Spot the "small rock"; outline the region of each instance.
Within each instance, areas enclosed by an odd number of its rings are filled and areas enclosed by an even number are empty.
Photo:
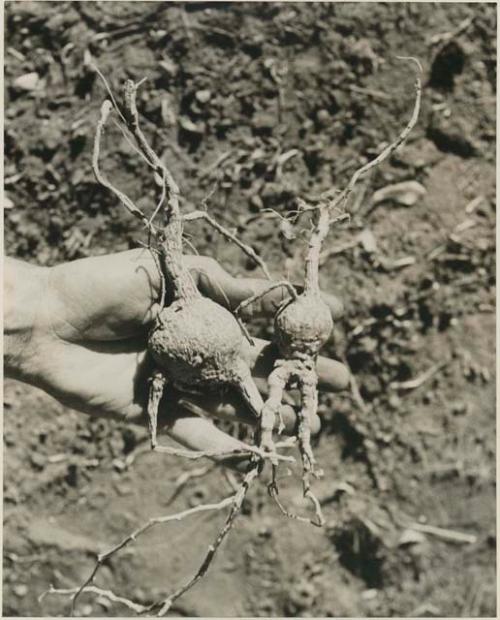
[[[468,409],[468,407],[466,403],[462,401],[458,401],[454,403],[453,402],[451,409],[452,414],[455,415],[463,415],[467,413]]]
[[[144,589],[140,587],[135,587],[132,593],[132,597],[133,599],[141,604],[145,604],[145,603],[149,602],[148,593]]]
[[[54,153],[60,148],[63,141],[63,129],[59,124],[50,122],[44,118],[38,129],[37,146],[42,152],[42,157],[46,160],[50,160]]]
[[[321,109],[316,112],[316,117],[318,124],[322,127],[326,127],[331,121],[331,117],[329,113],[326,109]]]
[[[303,123],[301,127],[302,132],[305,133],[306,133],[314,126],[312,121],[310,119],[306,119]]]
[[[39,470],[43,470],[45,466],[47,461],[47,457],[44,455],[37,452],[32,452],[30,456],[30,460],[31,464],[34,468]]]
[[[93,609],[92,605],[88,604],[86,604],[81,607],[81,615],[85,617],[92,615]]]
[[[128,484],[115,484],[114,487],[119,495],[122,496],[132,495],[133,491],[132,487]]]
[[[390,483],[388,478],[385,476],[379,475],[377,479],[377,485],[380,492],[384,492],[388,491],[390,487]]]
[[[489,371],[486,367],[482,367],[480,371],[480,375],[483,382],[484,383],[486,384],[487,382],[488,384],[491,379],[491,375]]]
[[[14,433],[10,431],[6,430],[3,435],[4,442],[7,447],[12,447],[16,445],[16,441]],[[5,403],[4,406],[5,408]]]
[[[16,597],[23,598],[28,592],[28,586],[24,584],[17,584],[13,587],[13,591]]]
[[[377,597],[378,593],[378,591],[379,590],[371,588],[373,589],[368,589],[363,591],[361,594],[362,599],[365,600],[371,600]]]
[[[389,398],[388,403],[392,409],[398,409],[401,405],[401,398],[396,394],[392,394]]]
[[[35,72],[31,72],[18,77],[14,80],[13,84],[17,89],[29,92],[36,89],[39,84],[39,75]]]
[[[370,353],[374,353],[377,349],[378,345],[378,341],[376,339],[369,336],[364,336],[366,337],[361,338],[359,342],[360,347],[363,352]]]
[[[14,204],[12,200],[6,195],[4,195],[3,203],[4,209],[12,209],[14,206]]]
[[[151,37],[154,42],[157,43],[166,36],[168,35],[168,31],[161,29],[157,30],[153,30],[150,34]]]
[[[177,75],[178,69],[177,65],[168,57],[164,57],[159,63],[159,65],[164,72],[168,77],[174,77]]]
[[[401,206],[413,206],[421,198],[426,194],[426,190],[418,181],[406,181],[384,187],[374,193],[372,201],[374,205],[390,200]]]
[[[96,604],[100,606],[105,610],[107,611],[111,608],[112,604],[109,600],[104,597],[100,597],[96,599]]]
[[[258,130],[271,130],[275,127],[277,123],[277,119],[276,114],[269,111],[259,111],[254,115],[253,122],[253,126]]]
[[[431,390],[429,390],[423,395],[422,400],[423,404],[429,405],[430,404],[434,401],[435,397],[435,393]]]
[[[211,98],[211,91],[206,89],[202,90],[200,90],[195,93],[195,97],[198,102],[204,104],[208,102]]]
[[[124,472],[127,467],[125,463],[122,459],[117,458],[113,459],[112,464],[114,468],[117,472]]]
[[[222,571],[229,573],[230,573],[234,572],[237,568],[237,566],[236,562],[229,560],[222,567]]]
[[[377,243],[376,239],[374,235],[370,229],[364,229],[358,236],[359,243],[360,243],[365,251],[370,254],[375,253],[378,251]]]
[[[354,58],[362,60],[366,66],[367,69],[376,69],[380,61],[378,57],[372,48],[370,40],[366,38],[359,38],[349,45],[349,51]]]
[[[265,600],[260,600],[260,601],[257,608],[259,615],[268,616],[272,616],[276,615],[274,612],[274,605],[272,600],[270,599],[263,599]]]
[[[420,605],[408,614],[411,617],[437,617],[442,615],[441,610],[437,607],[429,603],[424,603]]]

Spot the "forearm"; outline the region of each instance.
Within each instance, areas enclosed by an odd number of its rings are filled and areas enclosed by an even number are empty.
[[[4,304],[3,308],[4,330],[4,374],[8,377],[28,381],[33,369],[31,365],[33,337],[36,326],[36,319],[46,286],[49,269],[30,265],[20,260],[4,257]]]

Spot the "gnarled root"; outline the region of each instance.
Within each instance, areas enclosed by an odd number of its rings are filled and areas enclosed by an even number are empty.
[[[234,495],[216,504],[205,504],[176,514],[153,518],[148,521],[106,552],[99,554],[93,569],[86,581],[79,588],[65,589],[57,589],[52,587],[39,598],[41,599],[48,594],[71,595],[71,615],[74,615],[77,600],[82,593],[89,592],[103,596],[111,601],[120,603],[139,614],[156,612],[157,617],[166,615],[174,601],[196,584],[207,572],[215,556],[218,549],[232,527],[235,519],[240,511],[249,488],[262,469],[262,460],[254,455],[252,462],[240,486]],[[140,536],[156,525],[175,520],[179,521],[193,514],[204,511],[220,510],[228,506],[232,507],[223,526],[212,545],[210,545],[203,561],[195,575],[165,599],[147,606],[140,605],[129,599],[119,596],[108,590],[104,590],[92,585],[101,566],[119,551],[133,542]]]
[[[280,409],[283,399],[283,394],[289,379],[291,371],[285,364],[278,363],[268,378],[268,385],[269,391],[268,398],[264,405],[262,412],[262,418],[260,426],[261,434],[261,445],[265,448],[274,448],[274,443],[272,438],[272,434],[275,424],[276,416],[280,416]],[[284,428],[283,420],[280,418],[278,432],[280,435]]]
[[[291,283],[286,280],[282,280],[271,284],[267,287],[261,292],[253,295],[249,297],[239,304],[235,311],[235,315],[240,315],[243,309],[254,303],[259,300],[266,296],[268,293],[277,288],[283,288],[287,290],[293,300],[297,299],[298,295],[296,289]],[[284,302],[287,301],[285,297]]]
[[[275,368],[269,376],[268,382],[269,388],[269,396],[263,409],[262,424],[264,424],[262,445],[264,448],[264,436],[268,442],[272,440],[271,432],[275,417],[281,403],[284,390],[291,379],[297,381],[301,394],[301,407],[298,413],[298,441],[303,467],[302,477],[304,497],[308,498],[313,504],[315,513],[315,520],[292,513],[285,508],[278,498],[278,488],[276,482],[276,468],[273,463],[273,477],[268,489],[271,496],[285,516],[321,527],[325,522],[319,502],[312,492],[310,486],[310,476],[321,477],[322,471],[316,468],[316,463],[311,444],[310,420],[315,417],[317,410],[317,376],[314,368],[309,361],[293,360],[281,360],[276,363]]]
[[[163,394],[166,378],[163,372],[159,370],[156,370],[150,380],[149,398],[147,408],[151,447],[154,451],[157,445],[157,422],[159,405]]]
[[[186,458],[192,460],[197,460],[201,458],[213,458],[243,456],[251,456],[263,459],[270,459],[274,468],[280,461],[294,462],[293,457],[277,454],[275,446],[271,439],[267,446],[252,446],[241,442],[241,448],[223,452],[219,451],[197,451],[159,445],[157,439],[157,425],[159,404],[162,398],[167,376],[160,370],[156,370],[150,380],[149,399],[147,409],[151,444],[151,448],[156,452]],[[233,370],[233,385],[242,395],[249,407],[257,417],[260,416],[264,403],[247,365],[241,361],[237,361]]]
[[[319,502],[310,489],[310,475],[316,477],[320,477],[323,472],[317,469],[310,441],[311,436],[310,429],[310,420],[316,415],[318,403],[317,386],[317,376],[315,372],[304,368],[300,377],[301,383],[301,393],[302,399],[301,408],[298,414],[299,422],[298,433],[299,447],[303,464],[303,472],[302,476],[304,496],[312,502],[318,522],[321,527],[325,522]]]
[[[74,615],[77,600],[82,593],[88,591],[104,596],[112,601],[122,603],[137,613],[141,613],[151,610],[155,605],[147,607],[140,606],[129,599],[117,596],[113,592],[102,590],[91,585],[94,581],[101,566],[119,551],[130,543],[135,542],[137,538],[156,525],[173,521],[179,521],[198,512],[216,510],[220,510],[234,503],[238,497],[236,493],[234,496],[227,498],[216,504],[205,504],[171,515],[152,518],[113,547],[107,551],[98,555],[93,569],[91,573],[84,583],[79,588],[69,589],[57,589],[52,587],[40,596],[40,600],[48,594],[72,595],[71,600],[71,615]]]
[[[288,518],[307,523],[320,527],[324,526],[324,519],[320,519],[316,520],[301,516],[291,512],[280,502],[277,491],[271,490],[270,494],[273,499],[279,508],[282,514]],[[316,513],[317,516],[317,510]]]
[[[251,465],[240,487],[233,497],[231,509],[223,527],[217,536],[213,544],[209,546],[208,551],[200,567],[195,575],[182,586],[169,596],[162,601],[157,616],[162,616],[166,615],[174,601],[181,596],[198,582],[207,572],[213,560],[218,549],[232,527],[235,519],[241,509],[244,500],[251,484],[259,474],[261,470],[261,461],[255,460]],[[154,604],[154,608],[157,609],[159,605]]]

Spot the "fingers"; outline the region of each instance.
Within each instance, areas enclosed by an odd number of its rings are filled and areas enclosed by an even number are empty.
[[[223,400],[214,397],[210,398],[192,396],[181,398],[176,404],[172,400],[168,401],[169,415],[161,417],[159,428],[160,433],[166,433],[177,442],[189,449],[197,451],[226,453],[232,451],[245,449],[245,444],[216,427],[213,422],[199,415],[208,415],[235,422],[244,422],[252,424],[257,422],[257,418],[249,413],[239,395],[235,394]],[[295,411],[290,405],[283,405],[280,410],[280,415],[285,427],[285,434],[290,435],[296,432],[297,418]],[[247,457],[235,456],[233,457],[214,457],[213,460],[233,469],[244,472],[250,462]],[[311,434],[318,434],[320,427],[320,418],[315,414],[310,421]],[[192,407],[196,413],[190,413],[188,409]],[[279,423],[279,418],[276,418],[276,427]]]
[[[349,371],[346,366],[339,361],[320,356],[317,362],[318,386],[320,390],[328,392],[337,392],[345,390],[349,385]],[[246,359],[252,368],[253,376],[267,378],[274,367],[275,362],[278,357],[278,352],[274,344],[261,339],[254,339],[254,347],[246,342],[244,352]]]
[[[245,444],[216,427],[209,417],[216,417],[220,419],[253,424],[257,423],[257,418],[249,412],[240,396],[236,393],[224,399],[202,396],[185,396],[166,393],[163,403],[167,402],[159,413],[158,428],[160,434],[166,433],[173,439],[185,447],[194,451],[226,453],[238,450],[245,450]],[[249,463],[248,457],[236,456],[226,457],[222,456],[211,459],[238,470],[244,471]],[[297,420],[295,412],[290,405],[286,405],[281,408],[282,419],[285,425],[285,432],[290,435],[295,431]],[[319,432],[320,421],[317,415],[311,421],[311,434]],[[280,422],[277,418],[276,425]]]
[[[247,405],[239,394],[227,393],[224,398],[218,397],[194,396],[192,395],[181,397],[178,403],[194,413],[204,414],[218,419],[231,422],[238,422],[255,426],[258,422],[258,418],[249,411]],[[294,407],[290,404],[283,404],[275,421],[275,428],[279,428],[280,416],[284,426],[284,432],[287,436],[296,433],[297,419],[297,415]],[[320,431],[320,421],[319,416],[315,415],[310,421],[312,435]]]
[[[245,449],[245,445],[240,441],[223,432],[210,421],[189,413],[179,408],[170,418],[168,425],[163,429],[173,439],[185,447],[195,451],[227,453],[233,451]],[[248,457],[234,456],[236,457],[214,457],[212,460],[241,471],[245,471],[250,461]]]
[[[183,406],[181,397],[173,395],[171,389],[166,389],[163,395],[158,414],[158,437],[167,435],[186,448],[194,451],[226,453],[238,450],[244,450],[246,446],[240,441],[217,428],[212,421],[208,418],[209,414],[203,411],[203,417],[188,410]],[[140,394],[139,402],[129,406],[122,414],[113,416],[123,422],[148,427],[147,416],[145,409],[145,401],[147,397],[147,393]],[[220,461],[227,465],[237,469],[245,467],[249,460],[245,457],[214,458],[215,461]],[[167,440],[159,440],[160,445],[167,445]]]
[[[279,287],[265,293],[270,284],[268,280],[255,278],[233,277],[220,266],[218,262],[211,258],[195,256],[186,256],[185,260],[194,276],[201,291],[215,301],[231,309],[236,309],[238,305],[253,295],[264,294],[261,298],[243,310],[242,314],[244,318],[259,316],[274,316],[281,302],[288,298],[289,294],[285,287]],[[343,313],[343,305],[339,298],[334,295],[323,293],[324,299],[329,306],[334,320],[339,319]],[[303,288],[298,285],[297,290],[301,292]]]
[[[188,412],[179,407],[175,414],[170,416],[168,421],[165,425],[162,430],[175,440],[187,448],[195,451],[226,452],[243,449],[245,444],[224,432],[219,429],[210,421]]]
[[[235,449],[233,443],[228,444],[226,434],[214,426],[210,419],[214,418],[235,423],[238,422],[255,426],[258,422],[258,417],[251,412],[243,398],[236,390],[228,389],[222,393],[197,395],[180,392],[168,384],[163,394],[158,417],[158,430],[162,430],[187,447],[198,450],[218,450],[219,443],[227,451]],[[145,411],[149,393],[144,388],[146,381],[141,381],[140,391],[136,395],[136,403],[128,412],[126,416],[127,421],[145,425],[147,418]],[[289,435],[294,434],[297,426],[296,399],[287,393],[279,413],[285,427],[284,432]],[[310,421],[312,435],[320,431],[320,419],[316,414]],[[256,379],[257,386],[264,396],[267,392],[267,382],[263,379]],[[202,420],[205,424],[197,424],[192,421],[193,416]],[[276,416],[275,427],[279,427],[280,417]]]

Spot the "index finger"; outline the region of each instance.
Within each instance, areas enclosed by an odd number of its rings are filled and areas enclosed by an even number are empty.
[[[214,260],[206,257],[194,256],[185,256],[186,263],[197,280],[197,284],[203,293],[222,305],[234,311],[244,301],[253,296],[260,296],[255,302],[244,308],[241,314],[243,318],[262,316],[273,317],[283,301],[289,298],[289,292],[285,285],[268,290],[274,282],[261,278],[233,277]],[[335,294],[322,293],[323,298],[328,305],[334,320],[339,319],[343,314],[344,309],[342,301]],[[303,286],[294,286],[300,294],[303,290]]]

